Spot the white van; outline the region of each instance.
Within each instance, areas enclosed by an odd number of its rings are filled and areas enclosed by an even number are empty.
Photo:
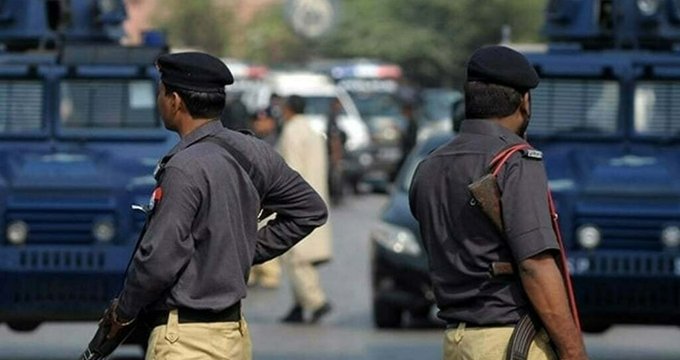
[[[355,188],[368,169],[373,163],[373,157],[370,150],[370,135],[368,127],[362,118],[353,101],[346,91],[335,85],[331,78],[325,75],[306,71],[273,71],[268,74],[265,81],[266,86],[255,93],[245,94],[245,102],[251,104],[255,103],[262,108],[268,105],[271,95],[276,94],[282,97],[297,95],[302,97],[306,100],[305,115],[311,122],[312,127],[325,135],[331,104],[336,98],[342,106],[342,114],[337,118],[339,128],[344,131],[347,137],[345,145],[345,173],[349,181]]]
[[[344,112],[338,119],[338,125],[347,135],[346,150],[353,151],[368,147],[370,143],[369,129],[362,119],[355,105],[348,94],[342,89],[336,86],[330,77],[324,75],[310,72],[272,72],[266,80],[271,92],[283,97],[297,95],[305,98],[306,104],[305,114],[312,122],[312,126],[322,133],[326,132],[327,117],[330,110],[331,101],[338,99],[342,106]]]

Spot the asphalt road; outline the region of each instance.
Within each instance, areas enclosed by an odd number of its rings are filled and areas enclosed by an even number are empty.
[[[244,309],[250,325],[254,347],[254,360],[342,360],[346,359],[369,360],[387,359],[394,360],[441,359],[441,331],[437,329],[407,329],[396,331],[375,330],[371,322],[368,250],[368,233],[387,197],[378,195],[368,195],[348,199],[342,206],[332,209],[335,260],[322,269],[322,278],[333,306],[333,312],[319,324],[314,326],[284,325],[277,320],[286,313],[291,304],[290,290],[285,285],[276,290],[253,288],[245,302]],[[586,335],[586,342],[591,359],[598,360],[680,360],[680,327],[648,327],[620,326],[599,335]],[[42,325],[34,333],[13,333],[5,325],[0,325],[0,360],[14,360],[75,359],[92,336],[96,327],[94,323],[55,323]],[[141,359],[141,350],[132,346],[125,346],[116,351],[114,359]]]

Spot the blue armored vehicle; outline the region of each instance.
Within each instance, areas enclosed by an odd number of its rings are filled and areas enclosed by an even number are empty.
[[[543,51],[521,49],[530,59],[541,77],[541,83],[532,93],[532,113],[528,141],[543,152],[550,184],[560,217],[560,223],[584,330],[597,332],[622,323],[680,325],[680,159],[680,0],[554,0],[549,2],[545,31],[551,42]],[[427,273],[427,261],[422,250],[417,224],[408,211],[407,191],[416,163],[430,151],[449,139],[440,136],[427,139],[411,155],[398,177],[396,189],[381,216],[381,224],[371,233],[374,322],[379,327],[400,327],[405,314],[410,318],[427,316],[434,302]]]
[[[584,330],[601,331],[614,323],[680,324],[680,117],[680,2],[669,0],[614,1],[610,0],[554,0],[549,3],[545,32],[551,41],[547,52],[526,52],[541,77],[541,83],[532,95],[532,120],[529,130],[529,142],[543,151],[551,188],[557,205]]]
[[[152,175],[157,160],[176,140],[163,126],[155,106],[157,73],[153,66],[154,59],[166,49],[164,45],[125,47],[120,45],[122,23],[126,16],[123,0],[94,1],[84,0],[0,0],[0,185],[0,320],[16,330],[31,331],[43,321],[96,320],[121,287],[122,277],[144,221],[144,215],[131,210],[131,204],[147,204],[154,183]]]

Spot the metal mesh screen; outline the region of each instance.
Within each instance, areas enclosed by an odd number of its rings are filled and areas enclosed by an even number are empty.
[[[585,132],[606,134],[616,132],[619,106],[619,86],[617,82],[613,81],[582,79],[545,79],[532,93],[532,117],[529,133],[552,134],[568,132],[577,133]]]
[[[636,132],[642,134],[672,136],[680,134],[680,121],[677,121],[678,114],[680,114],[680,84],[676,82],[666,81],[647,81],[638,83],[635,92],[635,112],[634,123]]]
[[[153,84],[150,80],[97,80],[69,80],[61,83],[61,100],[60,109],[62,125],[67,128],[150,128],[158,126],[158,120],[155,111],[155,96]]]
[[[0,132],[5,134],[27,132],[40,130],[44,127],[43,116],[43,85],[40,81],[34,80],[14,80],[0,79]]]

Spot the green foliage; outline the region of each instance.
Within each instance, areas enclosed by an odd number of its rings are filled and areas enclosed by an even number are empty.
[[[230,12],[223,7],[217,6],[213,0],[162,0],[163,9],[167,12],[167,17],[160,17],[157,21],[166,33],[170,44],[174,47],[183,47],[198,48],[213,54],[223,54],[228,47],[228,26],[231,22],[232,16]]]
[[[219,6],[217,0],[162,0],[167,15],[160,23],[167,33],[171,44],[176,47],[197,47],[213,53],[239,57],[256,62],[271,65],[294,62],[299,63],[312,57],[323,58],[366,57],[395,62],[401,65],[407,75],[422,84],[433,86],[459,84],[463,77],[464,63],[474,49],[482,45],[500,42],[503,26],[512,29],[511,41],[516,43],[535,42],[540,39],[539,30],[544,20],[543,10],[548,0],[339,0],[340,20],[329,35],[315,40],[304,39],[294,34],[284,17],[283,2],[272,6],[260,13],[246,26],[239,24],[228,6]]]
[[[274,64],[286,62],[299,62],[304,60],[307,55],[307,49],[305,45],[304,40],[295,35],[289,25],[285,22],[283,10],[281,4],[270,8],[260,13],[248,27],[244,29],[246,40],[245,58],[258,63],[269,64]]]
[[[539,38],[539,29],[543,21],[543,9],[547,0],[370,0],[343,0],[342,19],[336,31],[325,39],[322,45],[323,53],[330,57],[373,57],[401,63],[408,75],[430,85],[457,82],[463,78],[463,66],[470,53],[479,46],[500,42],[502,30],[505,24],[512,29],[512,42],[536,42]]]

